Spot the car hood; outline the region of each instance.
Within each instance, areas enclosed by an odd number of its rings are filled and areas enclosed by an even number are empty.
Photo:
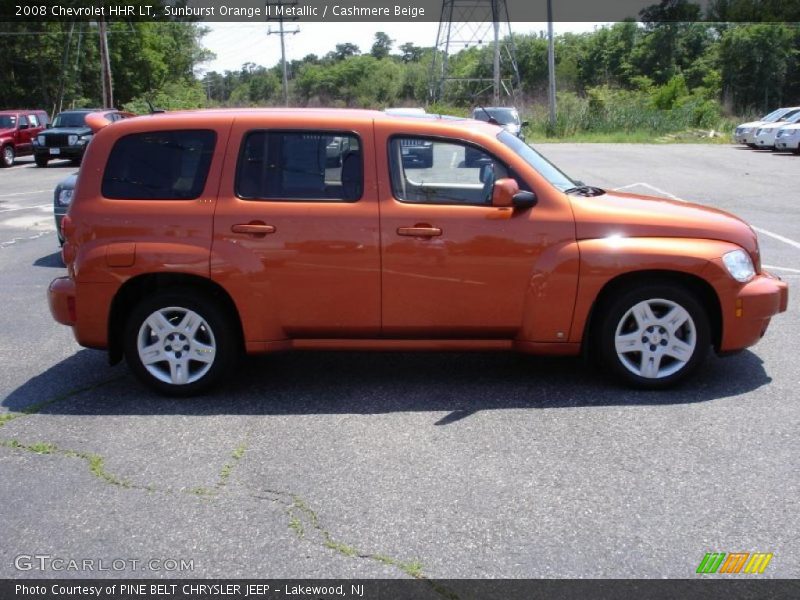
[[[779,129],[791,125],[784,122],[777,122],[773,123],[767,123],[760,125],[759,129],[766,130]]]
[[[751,122],[743,123],[737,126],[737,129],[742,128],[748,128],[757,127],[765,123],[764,121],[755,121]]]
[[[758,252],[757,237],[749,225],[739,218],[720,210],[677,200],[617,192],[610,192],[594,197],[570,196],[576,221],[576,231],[578,239],[594,239],[612,236],[633,237],[672,237],[710,239],[730,242],[741,246],[755,258]]]
[[[67,135],[73,134],[82,135],[89,133],[92,131],[89,127],[72,127],[68,128],[52,128],[42,132],[38,135],[52,135],[50,134],[62,135],[66,134]]]

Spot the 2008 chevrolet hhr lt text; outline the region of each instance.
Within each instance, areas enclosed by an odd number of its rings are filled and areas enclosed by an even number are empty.
[[[496,125],[465,119],[399,116],[372,111],[260,109],[153,114],[108,124],[97,114],[86,119],[96,131],[87,150],[69,211],[62,223],[67,276],[54,280],[49,289],[50,310],[58,322],[71,326],[80,345],[108,350],[112,364],[125,357],[138,378],[165,394],[190,395],[220,381],[241,354],[294,349],[422,350],[513,350],[550,355],[576,355],[586,350],[614,374],[639,387],[662,388],[682,380],[699,365],[711,346],[722,355],[755,344],[764,334],[772,316],[787,309],[787,285],[761,269],[757,237],[746,223],[721,211],[677,201],[606,191],[576,183],[518,138]],[[431,160],[422,161],[407,148],[430,148]]]

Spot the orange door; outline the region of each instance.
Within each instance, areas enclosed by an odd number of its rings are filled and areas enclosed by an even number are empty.
[[[377,190],[371,121],[361,119],[351,122],[335,116],[315,118],[311,128],[307,117],[283,113],[276,115],[247,115],[237,118],[232,129],[215,216],[211,268],[212,277],[228,289],[241,312],[247,341],[275,341],[293,338],[377,337],[380,327],[380,268]]]
[[[461,141],[410,136],[392,136],[390,128],[376,122],[376,147],[383,149],[378,168],[391,175],[391,184],[381,185],[381,222],[383,335],[389,337],[463,338],[514,338],[520,335],[526,311],[537,309],[530,305],[531,282],[542,257],[554,244],[574,239],[571,215],[561,207],[539,206],[525,210],[493,207],[490,203],[491,183],[482,182],[483,165],[491,164],[496,178],[514,174],[503,160]],[[571,285],[574,292],[574,272]]]

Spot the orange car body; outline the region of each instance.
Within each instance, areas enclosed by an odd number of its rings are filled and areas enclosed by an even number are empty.
[[[712,324],[712,343],[719,352],[736,351],[760,340],[772,316],[787,308],[787,284],[761,270],[757,238],[747,223],[720,211],[677,201],[613,192],[591,198],[565,194],[498,138],[499,127],[475,121],[393,116],[374,111],[292,110],[211,111],[157,114],[99,126],[86,154],[64,228],[67,277],[56,279],[49,289],[50,308],[56,321],[72,327],[78,342],[87,347],[111,349],[112,359],[120,359],[122,322],[138,296],[173,281],[219,292],[234,313],[247,353],[292,349],[470,350],[511,349],[544,354],[573,355],[581,352],[598,300],[625,280],[658,278],[686,282],[699,291]],[[256,201],[236,195],[237,166],[248,131],[343,131],[359,140],[364,187],[358,201]],[[511,199],[518,186],[505,179],[496,182],[490,205],[400,202],[391,185],[391,140],[399,134],[478,147],[506,165],[536,195],[535,207],[515,207]],[[202,193],[192,200],[110,199],[103,195],[102,182],[108,156],[117,141],[133,133],[199,129],[214,131],[216,142]],[[744,284],[730,277],[721,258],[734,249],[744,249],[754,264],[755,276]]]

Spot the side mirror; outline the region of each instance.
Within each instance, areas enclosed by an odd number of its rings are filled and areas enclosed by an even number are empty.
[[[53,127],[52,123],[47,123],[45,126],[46,129],[49,129]]]
[[[24,124],[20,124],[19,127],[20,130],[25,130],[29,128],[29,124],[25,123]]]
[[[492,192],[492,206],[497,207],[512,207],[514,204],[514,196],[520,191],[516,180],[509,178],[502,178],[495,181]]]
[[[513,205],[515,208],[524,209],[531,208],[536,205],[538,200],[536,196],[533,192],[527,191],[518,191],[513,197]]]
[[[529,121],[522,121],[521,125],[519,126],[523,127],[527,127],[529,125]]]

